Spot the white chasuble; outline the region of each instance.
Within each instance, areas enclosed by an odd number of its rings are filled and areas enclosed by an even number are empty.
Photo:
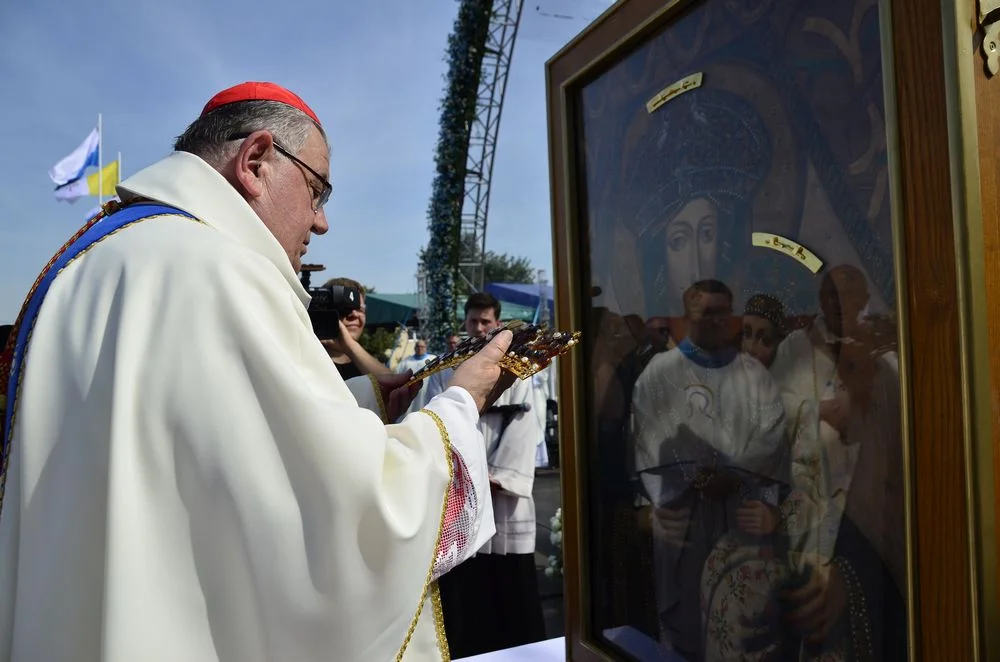
[[[133,177],[118,189],[124,201],[139,196],[181,208],[199,220],[166,215],[136,223],[94,246],[60,272],[44,300],[27,347],[0,520],[0,659],[16,662],[268,662],[440,660],[447,654],[435,628],[434,579],[475,552],[494,532],[483,442],[472,397],[455,387],[395,425],[386,425],[368,377],[345,384],[313,333],[306,309],[308,298],[277,241],[232,187],[201,159],[177,152]]]
[[[785,437],[785,420],[779,393],[765,369],[756,359],[729,350],[710,355],[686,340],[676,348],[654,356],[636,382],[633,394],[631,439],[637,487],[654,508],[670,511],[682,522],[683,534],[670,543],[658,516],[652,516],[654,585],[663,643],[685,651],[700,650],[702,616],[699,597],[703,567],[709,554],[724,535],[737,530],[736,510],[749,500],[777,506],[780,487],[788,482],[789,446]]]
[[[686,341],[675,349],[656,355],[640,375],[633,392],[632,433],[635,467],[644,492],[655,505],[664,506],[689,489],[698,470],[737,470],[747,481],[761,478],[770,483],[787,481],[788,444],[784,436],[785,418],[779,392],[764,366],[748,355],[725,352],[722,358],[710,356]]]
[[[481,554],[532,554],[535,550],[537,531],[536,513],[533,492],[537,437],[545,432],[538,424],[536,414],[528,406],[527,410],[509,412],[506,422],[502,413],[485,411],[478,424],[481,434],[487,459],[489,475],[499,488],[491,493],[496,534],[478,550]],[[535,396],[533,380],[518,380],[497,399],[493,406],[503,409],[525,404],[533,406]],[[442,393],[455,371],[452,367],[429,376],[427,382],[428,398]]]
[[[905,594],[905,553],[903,459],[898,370],[893,356],[870,356],[873,370],[867,382],[869,391],[852,396],[838,373],[838,367],[826,346],[833,341],[845,341],[832,335],[821,316],[809,328],[795,331],[780,344],[771,372],[780,385],[786,410],[796,414],[788,418],[794,437],[792,472],[794,489],[788,504],[789,557],[796,571],[810,563],[822,569],[830,566],[843,519],[846,515],[876,549],[896,581],[898,588]],[[819,408],[823,401],[840,398],[851,413],[842,434],[819,417]]]

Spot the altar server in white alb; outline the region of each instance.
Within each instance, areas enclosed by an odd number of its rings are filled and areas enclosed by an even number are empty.
[[[316,114],[297,96],[272,83],[245,83],[217,94],[176,142],[176,151],[120,185],[121,206],[97,221],[58,257],[34,288],[3,355],[5,487],[0,509],[0,660],[16,662],[265,662],[441,660],[448,649],[436,631],[435,580],[481,547],[494,533],[487,469],[478,420],[502,374],[497,362],[511,339],[507,332],[455,371],[448,388],[423,409],[387,426],[408,405],[415,389],[402,389],[407,375],[342,380],[311,329],[307,295],[296,275],[312,235],[326,233],[330,146]]]
[[[654,582],[662,645],[689,659],[705,659],[703,645],[706,622],[701,606],[701,585],[707,557],[724,536],[775,512],[782,487],[788,484],[789,449],[785,437],[784,413],[778,390],[759,361],[740,352],[732,345],[732,293],[724,283],[706,279],[690,286],[682,295],[689,334],[676,348],[653,356],[637,381],[633,392],[632,425],[636,479],[643,493],[654,536]]]
[[[496,533],[474,556],[441,580],[441,595],[447,636],[455,656],[460,658],[544,640],[545,630],[534,557],[537,527],[533,493],[537,443],[544,430],[533,410],[535,403],[533,380],[519,380],[484,412],[479,424],[487,455]],[[489,293],[470,294],[465,304],[465,329],[470,336],[483,337],[500,326],[501,303]],[[427,390],[430,397],[442,392],[449,378],[447,370],[429,377]]]

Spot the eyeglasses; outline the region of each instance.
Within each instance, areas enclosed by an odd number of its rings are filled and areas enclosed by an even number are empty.
[[[280,153],[302,167],[314,176],[322,186],[321,190],[317,191],[310,185],[313,190],[313,211],[318,212],[328,201],[332,192],[332,185],[328,179],[324,177],[315,170],[282,146],[272,137],[272,143],[275,149]],[[247,139],[251,133],[241,133],[230,136],[227,140],[231,141]]]

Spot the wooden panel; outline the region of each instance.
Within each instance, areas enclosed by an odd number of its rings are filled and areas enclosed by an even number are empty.
[[[567,117],[561,85],[626,36],[636,26],[663,6],[663,0],[630,0],[622,4],[595,29],[590,31],[578,46],[554,58],[547,71],[547,94],[549,119],[550,183],[552,192],[553,254],[555,281],[559,292],[555,299],[557,325],[561,328],[578,328],[582,320],[573,317],[573,310],[580,310],[580,303],[590,295],[590,283],[581,282],[577,259],[577,235],[569,220],[576,217],[563,195],[563,191],[575,189],[575,182],[565,181],[566,159],[564,127],[560,118]],[[607,658],[584,643],[592,634],[585,631],[583,578],[588,575],[581,559],[581,524],[588,505],[583,497],[578,500],[585,461],[572,441],[583,437],[581,413],[565,406],[560,416],[560,460],[562,468],[564,539],[564,563],[567,658],[576,662],[593,662]],[[573,376],[582,370],[581,352],[573,352],[570,361],[562,361],[559,367],[559,397],[561,403],[582,402],[583,393]]]
[[[941,10],[938,0],[910,0],[894,3],[893,21],[904,233],[911,362],[912,430],[915,541],[915,587],[918,627],[915,636],[919,660],[972,660],[971,637],[973,624],[969,578],[968,536],[966,518],[962,388],[959,350],[960,334],[951,200]]]
[[[1000,78],[989,79],[986,74],[977,39],[971,56],[974,60],[978,129],[981,200],[983,223],[983,247],[985,262],[985,285],[987,304],[991,378],[991,415],[994,434],[993,444],[995,448],[1000,442],[996,435],[1000,430],[1000,199],[1000,154],[1000,109],[997,105],[1000,92]],[[1000,485],[1000,453],[994,453],[995,484]],[[1000,531],[1000,491],[995,502],[996,531]],[[1000,580],[1000,559],[995,559],[998,580]],[[976,0],[967,0],[974,5]]]

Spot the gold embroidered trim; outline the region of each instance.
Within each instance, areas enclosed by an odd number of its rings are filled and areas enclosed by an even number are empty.
[[[438,581],[432,583],[431,592],[431,598],[436,635],[443,662],[450,662],[450,648],[447,639],[439,586]]]
[[[38,314],[36,314],[28,331],[24,348],[24,355],[22,359],[17,381],[13,392],[7,395],[13,398],[13,406],[7,440],[8,449],[0,467],[0,515],[2,515],[7,476],[10,460],[14,450],[13,442],[18,412],[18,398],[20,394],[25,373],[30,348],[30,344]],[[200,219],[176,214],[157,214],[137,219],[120,227],[98,239],[67,262],[56,274],[53,281],[68,267],[100,243],[139,222],[166,216],[176,216],[205,224]],[[31,294],[24,303],[25,308],[30,301]],[[0,416],[4,416],[1,411]]]
[[[383,423],[388,424],[392,422],[389,420],[387,407],[383,397],[381,387],[377,379],[374,375],[370,374],[368,376],[373,389],[379,410],[379,414]]]
[[[416,612],[411,622],[395,660],[401,662],[414,633],[425,603],[429,594],[431,599],[437,639],[443,662],[450,662],[451,658],[444,627],[444,623],[439,590],[437,582],[433,581],[433,570],[442,535],[447,512],[448,498],[451,483],[454,479],[454,468],[451,460],[452,452],[452,447],[447,430],[443,422],[437,414],[427,409],[423,409],[419,411],[431,417],[437,427],[443,442],[448,470],[449,481],[442,502],[438,531],[435,540],[431,563],[428,569]]]

